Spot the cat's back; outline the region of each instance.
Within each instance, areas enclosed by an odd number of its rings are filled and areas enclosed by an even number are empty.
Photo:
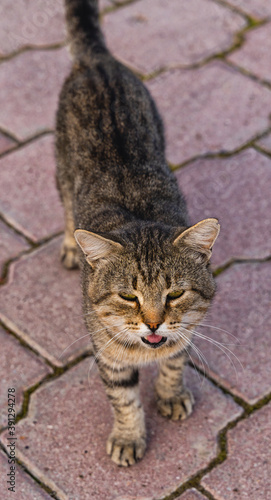
[[[70,155],[79,151],[88,152],[90,147],[92,156],[98,160],[122,163],[134,163],[143,164],[157,159],[164,161],[164,142],[163,125],[155,104],[148,91],[142,83],[131,71],[116,60],[108,53],[95,55],[89,62],[76,62],[62,89],[57,116],[57,141],[65,143]]]

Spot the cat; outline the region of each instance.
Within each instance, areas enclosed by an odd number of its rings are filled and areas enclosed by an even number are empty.
[[[215,284],[209,264],[212,248],[219,232],[218,220],[210,217],[190,227],[184,198],[166,161],[163,123],[149,91],[133,73],[113,57],[107,48],[99,23],[98,6],[96,0],[66,0],[66,15],[73,66],[60,94],[56,129],[57,184],[65,211],[65,234],[60,256],[67,269],[81,265],[84,316],[92,341],[95,357],[106,392],[114,410],[114,424],[105,449],[115,464],[122,466],[132,465],[143,457],[146,447],[146,434],[143,409],[140,401],[138,383],[138,366],[151,362],[157,362],[160,368],[155,387],[158,409],[162,415],[174,420],[184,419],[191,414],[194,401],[191,393],[183,384],[183,372],[194,326],[201,321],[215,293]]]

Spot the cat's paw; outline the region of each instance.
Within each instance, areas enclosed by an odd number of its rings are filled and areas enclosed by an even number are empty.
[[[112,433],[109,437],[107,441],[106,449],[107,453],[111,458],[117,465],[127,467],[132,465],[139,461],[143,456],[145,452],[146,446],[146,441],[144,437],[137,438],[133,439],[126,439]]]
[[[61,252],[60,254],[61,260],[65,268],[70,269],[75,269],[79,267],[79,256],[78,252],[77,245],[67,243],[64,238],[64,240],[61,248]]]
[[[186,389],[181,392],[181,394],[173,398],[169,399],[160,399],[158,396],[157,403],[158,409],[161,415],[170,419],[175,420],[183,420],[189,416],[192,413],[194,401],[194,398],[192,394],[189,390]]]

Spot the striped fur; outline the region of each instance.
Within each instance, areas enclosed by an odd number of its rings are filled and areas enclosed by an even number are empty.
[[[63,264],[68,268],[77,267],[81,256],[83,303],[86,324],[91,336],[96,359],[105,390],[114,410],[114,426],[107,442],[107,452],[115,463],[123,466],[132,465],[143,456],[147,444],[143,410],[140,402],[138,384],[138,366],[153,361],[159,362],[160,370],[156,385],[158,409],[163,415],[173,419],[183,419],[192,412],[193,396],[182,386],[183,371],[192,336],[192,327],[202,319],[215,292],[215,286],[208,264],[212,246],[220,229],[216,219],[209,219],[189,228],[185,202],[174,177],[166,164],[163,125],[155,104],[145,86],[126,68],[112,57],[105,44],[98,22],[98,9],[96,0],[66,0],[67,21],[74,64],[60,94],[56,133],[57,183],[65,211],[66,228],[61,253]],[[73,232],[81,249],[79,254]]]

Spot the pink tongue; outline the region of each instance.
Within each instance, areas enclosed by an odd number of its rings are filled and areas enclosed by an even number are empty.
[[[159,343],[161,340],[162,338],[163,337],[155,334],[151,334],[153,335],[150,335],[146,337],[149,342],[152,343]]]

